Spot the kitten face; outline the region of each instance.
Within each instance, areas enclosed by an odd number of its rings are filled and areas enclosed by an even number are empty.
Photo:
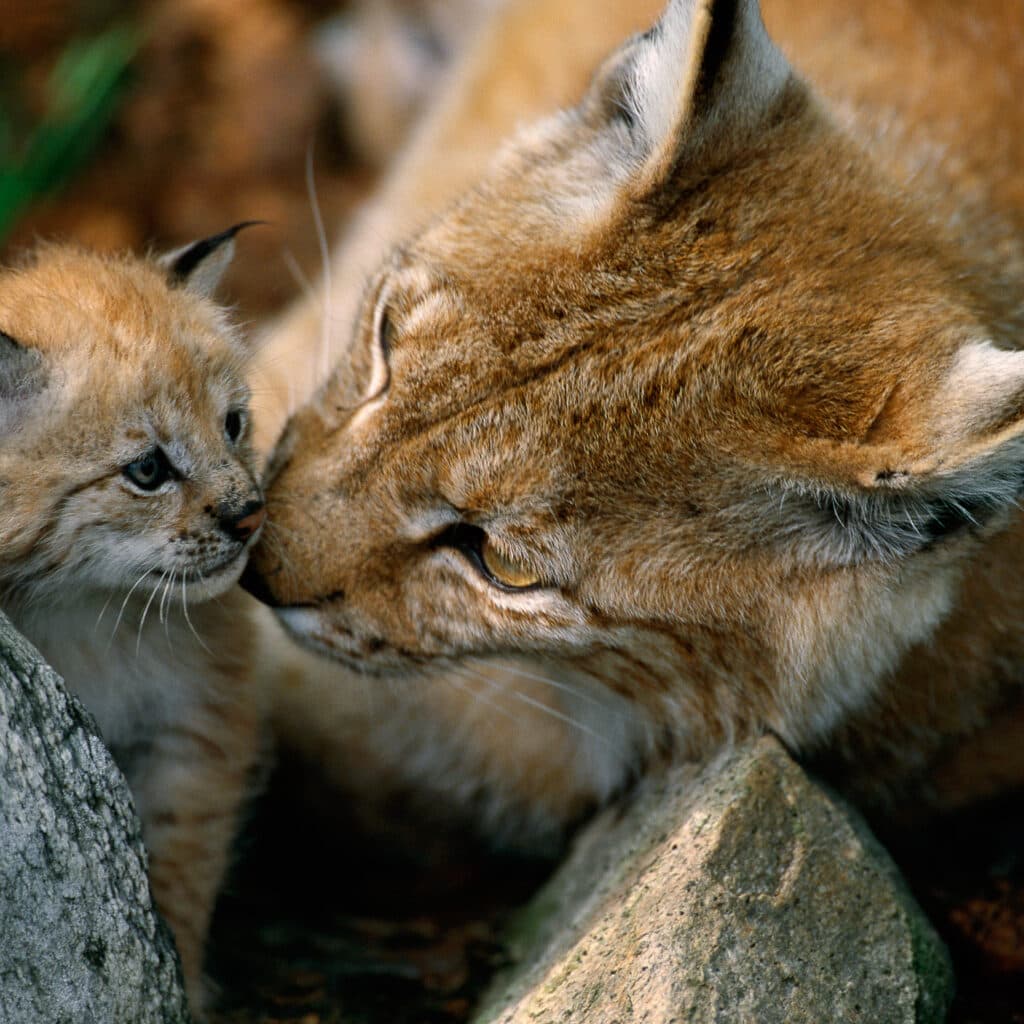
[[[263,521],[262,496],[255,479],[244,371],[246,353],[221,311],[201,293],[213,279],[197,291],[152,260],[106,258],[64,247],[40,249],[30,266],[0,274],[0,328],[6,337],[0,363],[8,367],[6,391],[0,383],[0,405],[6,418],[0,445],[0,589],[23,589],[38,597],[92,590],[145,594],[161,587],[186,588],[190,596],[203,597],[221,592],[235,581]]]

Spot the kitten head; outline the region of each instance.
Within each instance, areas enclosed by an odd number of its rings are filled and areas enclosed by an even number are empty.
[[[766,35],[755,0],[673,0],[660,24],[610,57],[581,106],[526,130],[501,154],[483,181],[392,256],[369,291],[345,375],[296,418],[281,444],[269,507],[283,529],[279,547],[256,553],[253,588],[277,605],[291,631],[314,647],[369,669],[402,670],[432,659],[517,651],[567,659],[615,689],[654,702],[704,737],[755,721],[794,739],[820,733],[869,696],[880,679],[948,613],[962,567],[985,534],[1006,524],[1024,480],[1024,354],[1013,350],[1010,304],[957,237],[829,118]]]
[[[156,260],[125,256],[102,256],[63,244],[39,247],[24,266],[0,272],[0,590],[53,600],[87,591],[152,593],[157,586],[175,586],[198,598],[221,592],[237,579],[265,515],[250,442],[245,343],[210,296],[232,255],[235,228]]]

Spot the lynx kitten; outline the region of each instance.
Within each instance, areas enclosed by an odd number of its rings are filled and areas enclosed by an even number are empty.
[[[41,247],[26,265],[0,273],[0,606],[59,671],[93,714],[127,777],[142,821],[155,900],[175,932],[192,1005],[202,1007],[202,951],[213,904],[260,743],[261,702],[254,676],[254,630],[251,608],[241,591],[231,591],[266,517],[250,444],[245,344],[209,296],[232,253],[235,228],[158,260],[101,256],[65,245]]]

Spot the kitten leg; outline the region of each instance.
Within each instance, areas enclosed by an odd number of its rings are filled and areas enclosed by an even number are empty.
[[[143,837],[149,852],[151,884],[155,902],[174,933],[181,959],[190,1003],[194,1012],[201,1015],[207,996],[203,975],[204,947],[217,894],[223,880],[242,805],[248,795],[262,742],[257,714],[245,706],[209,704],[185,721],[156,735],[148,755],[128,776],[143,826]]]

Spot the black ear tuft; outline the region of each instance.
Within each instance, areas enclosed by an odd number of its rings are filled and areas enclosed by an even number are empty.
[[[166,255],[161,261],[168,272],[172,286],[187,288],[205,296],[211,295],[231,261],[234,253],[234,238],[244,228],[266,223],[256,220],[239,223],[213,236],[197,241]]]
[[[683,159],[692,163],[741,144],[764,130],[793,78],[788,64],[768,36],[761,19],[758,0],[671,0],[655,28],[635,37],[599,70],[583,107],[598,112],[610,126],[626,125],[629,134],[616,140],[620,157],[610,167],[627,177],[631,191],[641,196],[655,191],[666,182]]]

